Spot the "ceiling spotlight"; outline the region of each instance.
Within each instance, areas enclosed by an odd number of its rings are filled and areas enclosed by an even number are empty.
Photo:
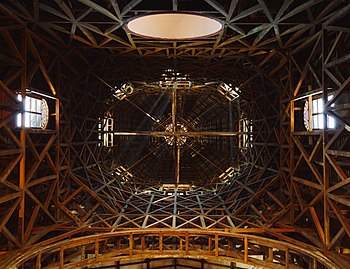
[[[125,28],[130,33],[139,36],[147,38],[171,40],[188,40],[198,38],[208,37],[219,33],[223,27],[223,23],[216,19],[202,15],[188,13],[173,12],[169,13],[160,13],[136,17],[129,20]]]

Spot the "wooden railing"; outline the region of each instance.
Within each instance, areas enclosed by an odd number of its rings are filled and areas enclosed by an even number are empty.
[[[304,268],[306,263],[309,268],[340,268],[318,250],[312,247],[304,248],[288,243],[248,234],[233,233],[221,231],[214,231],[195,229],[141,229],[99,234],[66,240],[47,245],[43,244],[22,250],[0,261],[0,268],[37,268],[51,269],[56,268],[80,268],[85,266],[109,263],[123,260],[161,258],[191,258],[241,263],[266,268]]]

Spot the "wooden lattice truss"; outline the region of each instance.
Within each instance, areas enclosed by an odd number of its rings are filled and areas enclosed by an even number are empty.
[[[0,5],[1,14],[0,35],[0,142],[0,252],[9,259],[2,259],[3,267],[12,262],[17,250],[32,250],[46,245],[51,247],[47,253],[23,256],[16,264],[26,261],[28,268],[46,266],[55,262],[64,269],[76,258],[81,256],[82,266],[96,261],[100,255],[119,250],[115,257],[126,251],[130,257],[142,248],[155,250],[152,257],[162,257],[158,251],[176,250],[179,258],[196,256],[197,247],[208,250],[201,258],[216,259],[224,256],[232,263],[240,262],[259,265],[253,255],[264,255],[266,267],[286,266],[303,267],[310,263],[314,266],[341,266],[343,254],[350,246],[349,205],[349,78],[350,32],[348,22],[350,6],[346,1],[283,1],[272,4],[262,0],[242,1],[170,1],[158,8],[145,1],[3,1]],[[242,90],[242,107],[255,122],[253,147],[239,157],[243,162],[242,170],[226,183],[215,181],[189,191],[167,191],[156,186],[150,187],[138,181],[123,185],[121,178],[110,174],[117,151],[100,148],[97,132],[98,121],[110,107],[108,86],[134,81],[153,83],[168,66],[183,73],[214,81],[238,83]],[[216,17],[225,22],[225,30],[217,36],[199,40],[176,42],[148,40],[133,36],[124,31],[123,23],[132,16],[149,13],[155,10],[191,10]],[[15,120],[22,107],[16,94],[27,95],[26,88],[38,90],[53,97],[50,102],[50,124],[45,131],[15,127]],[[330,115],[336,120],[336,129],[305,131],[302,114],[305,99],[313,95],[322,97],[326,104],[324,123]],[[252,233],[280,240],[282,252],[275,252],[261,237],[254,239]],[[231,245],[228,234],[214,233],[221,230],[247,234]],[[109,247],[108,234],[113,245],[116,231],[133,230],[121,236],[119,248]],[[290,247],[288,242],[304,249],[320,251],[315,255]],[[198,237],[191,241],[185,229],[202,229],[194,232]],[[141,243],[148,236],[156,238],[158,243]],[[152,228],[158,228],[154,235],[139,235]],[[77,237],[76,246],[61,240]],[[319,253],[325,253],[338,264],[332,264]],[[181,245],[166,236],[182,238]],[[92,242],[84,241],[86,235],[93,236]],[[95,260],[85,260],[86,252]],[[226,254],[237,253],[235,260]],[[149,259],[139,263],[150,264]],[[330,92],[334,98],[328,100]],[[118,263],[118,258],[110,260]]]

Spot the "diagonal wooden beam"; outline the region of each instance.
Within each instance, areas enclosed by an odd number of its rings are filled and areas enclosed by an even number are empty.
[[[118,0],[110,0],[110,2],[117,16],[121,23],[122,19],[122,18],[119,5],[118,4]]]
[[[53,95],[56,95],[56,90],[52,83],[47,70],[41,58],[39,53],[36,48],[32,39],[30,35],[29,34],[27,39],[28,41],[29,47],[35,58],[38,61],[40,69]]]
[[[343,187],[349,184],[350,184],[350,177],[348,178],[347,179],[336,184],[327,189],[328,194],[329,193],[333,191]]]
[[[57,137],[56,133],[55,135],[54,133],[50,138],[49,140],[42,151],[39,156],[39,158],[31,168],[28,172],[26,176],[26,181],[29,182],[32,178],[35,172],[39,166],[46,155],[46,154],[50,148],[51,148]]]
[[[322,197],[323,199],[323,192],[319,192],[309,203],[310,204],[305,205],[305,206],[299,214],[293,221],[293,224],[297,223],[305,214],[308,210],[309,208],[314,206],[319,202]]]
[[[85,191],[86,191],[94,198],[104,207],[109,211],[112,213],[117,214],[119,213],[109,205],[100,197],[92,190],[87,186],[72,173],[70,173],[69,176],[76,182],[81,186],[84,186]]]
[[[0,222],[0,230],[7,224],[14,212],[18,209],[18,205],[19,205],[21,200],[20,195],[15,202],[11,204],[11,206],[5,210],[6,211],[1,214],[3,215]]]
[[[261,10],[262,10],[262,9],[261,5],[257,4],[259,5],[256,5],[245,10],[241,12],[236,16],[231,19],[230,22],[231,23],[246,17],[255,13]]]
[[[341,210],[331,199],[327,198],[327,200],[333,211],[342,225],[345,231],[350,238],[350,224],[348,220],[343,214]]]
[[[105,16],[115,21],[120,22],[121,22],[121,20],[109,11],[103,7],[97,4],[96,3],[89,0],[77,0],[80,2],[91,8],[92,8],[100,13]]]
[[[265,0],[258,0],[258,2],[262,8],[263,11],[270,22],[274,22],[274,19],[272,17],[269,9],[266,5]]]
[[[304,158],[306,162],[310,168],[317,180],[320,184],[322,187],[323,185],[323,181],[319,172],[312,162],[310,162],[310,158],[308,153],[306,151],[303,146],[298,139],[294,136],[292,137],[294,142],[297,146]]]
[[[125,15],[136,6],[141,2],[144,0],[133,0],[129,2],[123,9],[121,15],[123,16]]]
[[[346,174],[342,168],[335,159],[326,152],[324,153],[326,157],[333,168],[342,181],[343,182],[347,180],[348,179],[348,175]]]
[[[310,207],[309,210],[311,214],[313,220],[316,227],[316,229],[322,242],[323,242],[324,245],[325,243],[325,234],[323,230],[322,226],[320,222],[316,212],[314,208],[315,207]]]
[[[279,21],[284,21],[291,17],[292,17],[301,12],[302,12],[323,1],[324,0],[310,0],[306,2],[300,5],[299,5],[291,11],[282,17]]]
[[[0,176],[0,182],[3,183],[7,182],[8,183],[14,186],[17,186],[12,183],[8,181],[8,182],[6,181],[13,170],[18,164],[21,159],[23,155],[23,152],[20,154],[9,163],[4,170]]]
[[[54,217],[51,213],[39,199],[28,189],[27,190],[26,188],[25,193],[29,195],[32,200],[38,205],[40,206],[40,207],[54,223],[56,223],[56,219]]]
[[[350,87],[350,76],[349,76],[336,91],[333,95],[333,97],[330,101],[329,99],[325,105],[325,107],[330,107],[334,102],[338,100],[338,99],[344,91]],[[350,54],[349,55],[350,57]]]
[[[62,13],[56,9],[43,3],[39,3],[39,7],[40,9],[49,13],[65,20],[70,21],[70,18]]]
[[[3,228],[2,226],[2,232],[5,236],[7,238],[11,241],[19,248],[21,248],[21,245],[15,236],[4,226]]]
[[[206,2],[215,9],[219,12],[226,18],[228,15],[224,7],[219,3],[215,0],[205,0],[205,2]]]
[[[278,23],[280,19],[284,13],[288,8],[294,1],[295,0],[285,0],[282,5],[277,14],[276,15],[275,19]]]
[[[324,25],[322,26],[327,26],[339,20],[348,14],[349,14],[350,10],[350,4],[347,4],[346,6],[336,11],[335,14],[322,24]]]

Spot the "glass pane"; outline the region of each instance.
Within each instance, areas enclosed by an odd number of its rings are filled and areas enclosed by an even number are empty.
[[[315,100],[312,100],[312,111],[313,113],[317,113],[317,99],[313,99]]]
[[[322,129],[324,128],[323,115],[324,114],[318,114],[314,117],[316,118],[317,126],[314,127],[317,129]]]
[[[317,99],[317,113],[322,113],[323,111],[323,103],[321,98],[319,99]]]
[[[36,99],[36,112],[41,113],[42,111],[42,100]]]
[[[18,113],[17,116],[16,125],[17,127],[21,127],[22,125],[22,121],[21,123],[22,119],[22,113]]]
[[[26,96],[24,99],[24,107],[25,111],[30,111],[30,97]]]
[[[333,117],[329,116],[327,116],[327,122],[328,128],[334,129],[336,127],[335,124],[335,119]]]
[[[31,112],[35,112],[36,110],[36,99],[35,99],[31,97],[29,97],[30,99],[30,110]]]
[[[35,122],[35,115],[33,114],[29,114],[30,116],[30,127],[36,127]]]
[[[328,96],[328,101],[332,99],[333,99],[333,94]],[[334,107],[335,106],[334,102],[332,105],[331,103],[331,107]]]
[[[28,112],[29,118],[29,126],[27,127],[33,127],[33,114],[29,113]]]
[[[41,114],[35,114],[35,120],[36,118],[35,123],[36,123],[35,127],[37,128],[41,128],[41,124],[42,120]]]
[[[36,103],[35,105],[35,99],[34,99],[31,97],[26,97],[28,98],[29,106],[29,110],[27,111],[35,111],[35,107]]]
[[[30,128],[30,113],[29,112],[25,112],[24,115],[24,119],[25,117],[24,122],[24,127],[28,128],[29,126]]]
[[[39,128],[41,126],[40,122],[41,124],[41,115],[32,113],[31,115],[30,113],[31,117],[31,127],[35,128]]]
[[[318,115],[313,115],[312,118],[312,125],[313,129],[319,129]]]

